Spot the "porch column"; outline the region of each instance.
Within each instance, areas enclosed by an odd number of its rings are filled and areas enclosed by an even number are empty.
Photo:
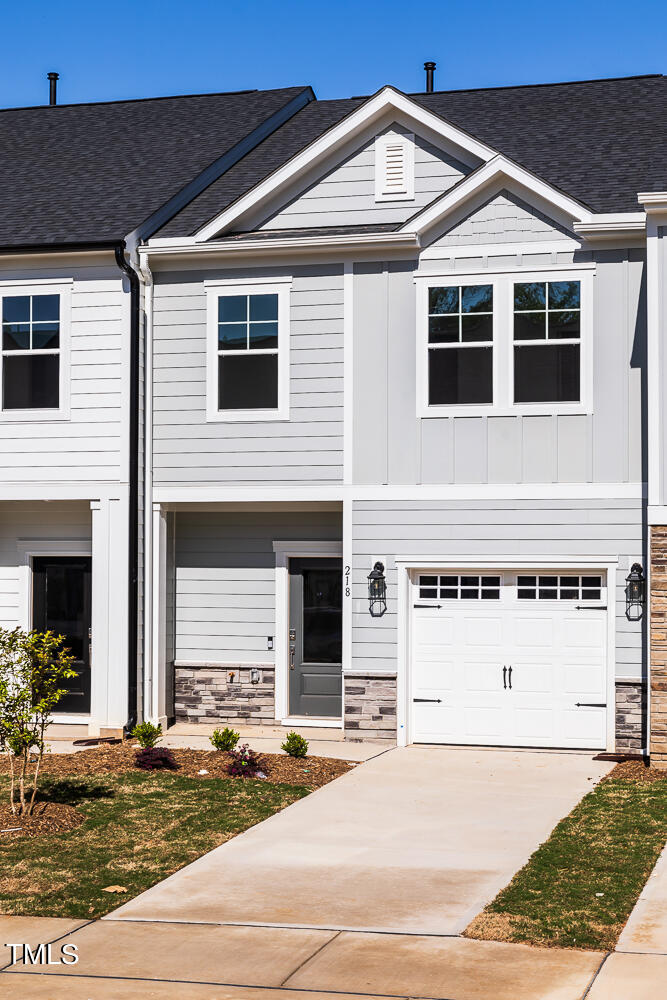
[[[128,675],[128,637],[128,543],[127,538],[128,514],[126,497],[115,497],[91,501],[92,538],[91,667],[91,731],[103,734],[106,730],[119,731],[127,720]]]
[[[146,717],[166,728],[168,714],[167,665],[166,647],[167,643],[167,548],[168,544],[167,513],[160,503],[153,503],[152,552],[151,620],[149,624],[151,631],[151,659],[149,675],[149,689],[146,693]]]

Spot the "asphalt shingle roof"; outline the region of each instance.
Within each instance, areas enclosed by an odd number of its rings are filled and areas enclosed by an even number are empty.
[[[408,95],[416,102],[509,157],[596,212],[639,212],[638,191],[667,189],[667,77],[656,75],[607,80]],[[362,103],[364,99],[311,102],[188,205],[160,230],[159,236],[189,236]]]
[[[132,101],[1,110],[0,115],[0,247],[40,244],[109,242],[122,239],[219,157],[307,88],[296,87],[276,90],[190,96]]]

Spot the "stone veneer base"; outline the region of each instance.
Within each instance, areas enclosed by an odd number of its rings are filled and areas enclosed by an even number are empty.
[[[275,723],[275,666],[267,663],[247,664],[230,663],[222,665],[202,665],[174,666],[175,717],[177,722],[196,723],[234,723],[244,725],[263,725]],[[260,677],[258,684],[252,684],[250,677],[252,668],[258,668]]]
[[[641,681],[616,681],[615,694],[615,748],[618,753],[630,753],[640,755],[646,746],[645,720],[646,716],[646,685]]]
[[[396,743],[397,725],[396,717],[397,695],[397,687],[396,676],[367,673],[346,674],[343,679],[344,715],[344,738],[349,741],[360,742],[367,740],[384,740]]]

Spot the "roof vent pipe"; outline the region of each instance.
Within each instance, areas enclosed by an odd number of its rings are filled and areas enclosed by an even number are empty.
[[[54,107],[57,103],[56,90],[57,86],[57,82],[59,78],[59,74],[56,72],[49,72],[47,75],[49,82],[49,105]]]
[[[424,63],[424,68],[426,72],[426,93],[432,93],[434,88],[434,72],[436,68],[436,63],[432,61],[428,61]]]

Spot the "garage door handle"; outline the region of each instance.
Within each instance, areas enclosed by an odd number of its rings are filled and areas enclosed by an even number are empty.
[[[510,666],[509,669],[508,676],[509,688],[511,691],[512,687],[512,666]]]
[[[607,606],[599,606],[578,605],[574,608],[577,610],[605,611],[607,610]]]
[[[605,708],[607,707],[606,703],[581,703],[577,702],[579,703],[575,703],[575,707],[600,707]]]
[[[443,605],[437,604],[438,605],[426,604],[415,604],[414,607],[416,609],[428,609],[432,608],[441,609]]]
[[[507,681],[506,677],[507,673],[507,667],[503,665],[503,685],[505,690],[507,687]]]
[[[441,703],[443,699],[435,698],[413,698],[413,702],[424,703]]]

